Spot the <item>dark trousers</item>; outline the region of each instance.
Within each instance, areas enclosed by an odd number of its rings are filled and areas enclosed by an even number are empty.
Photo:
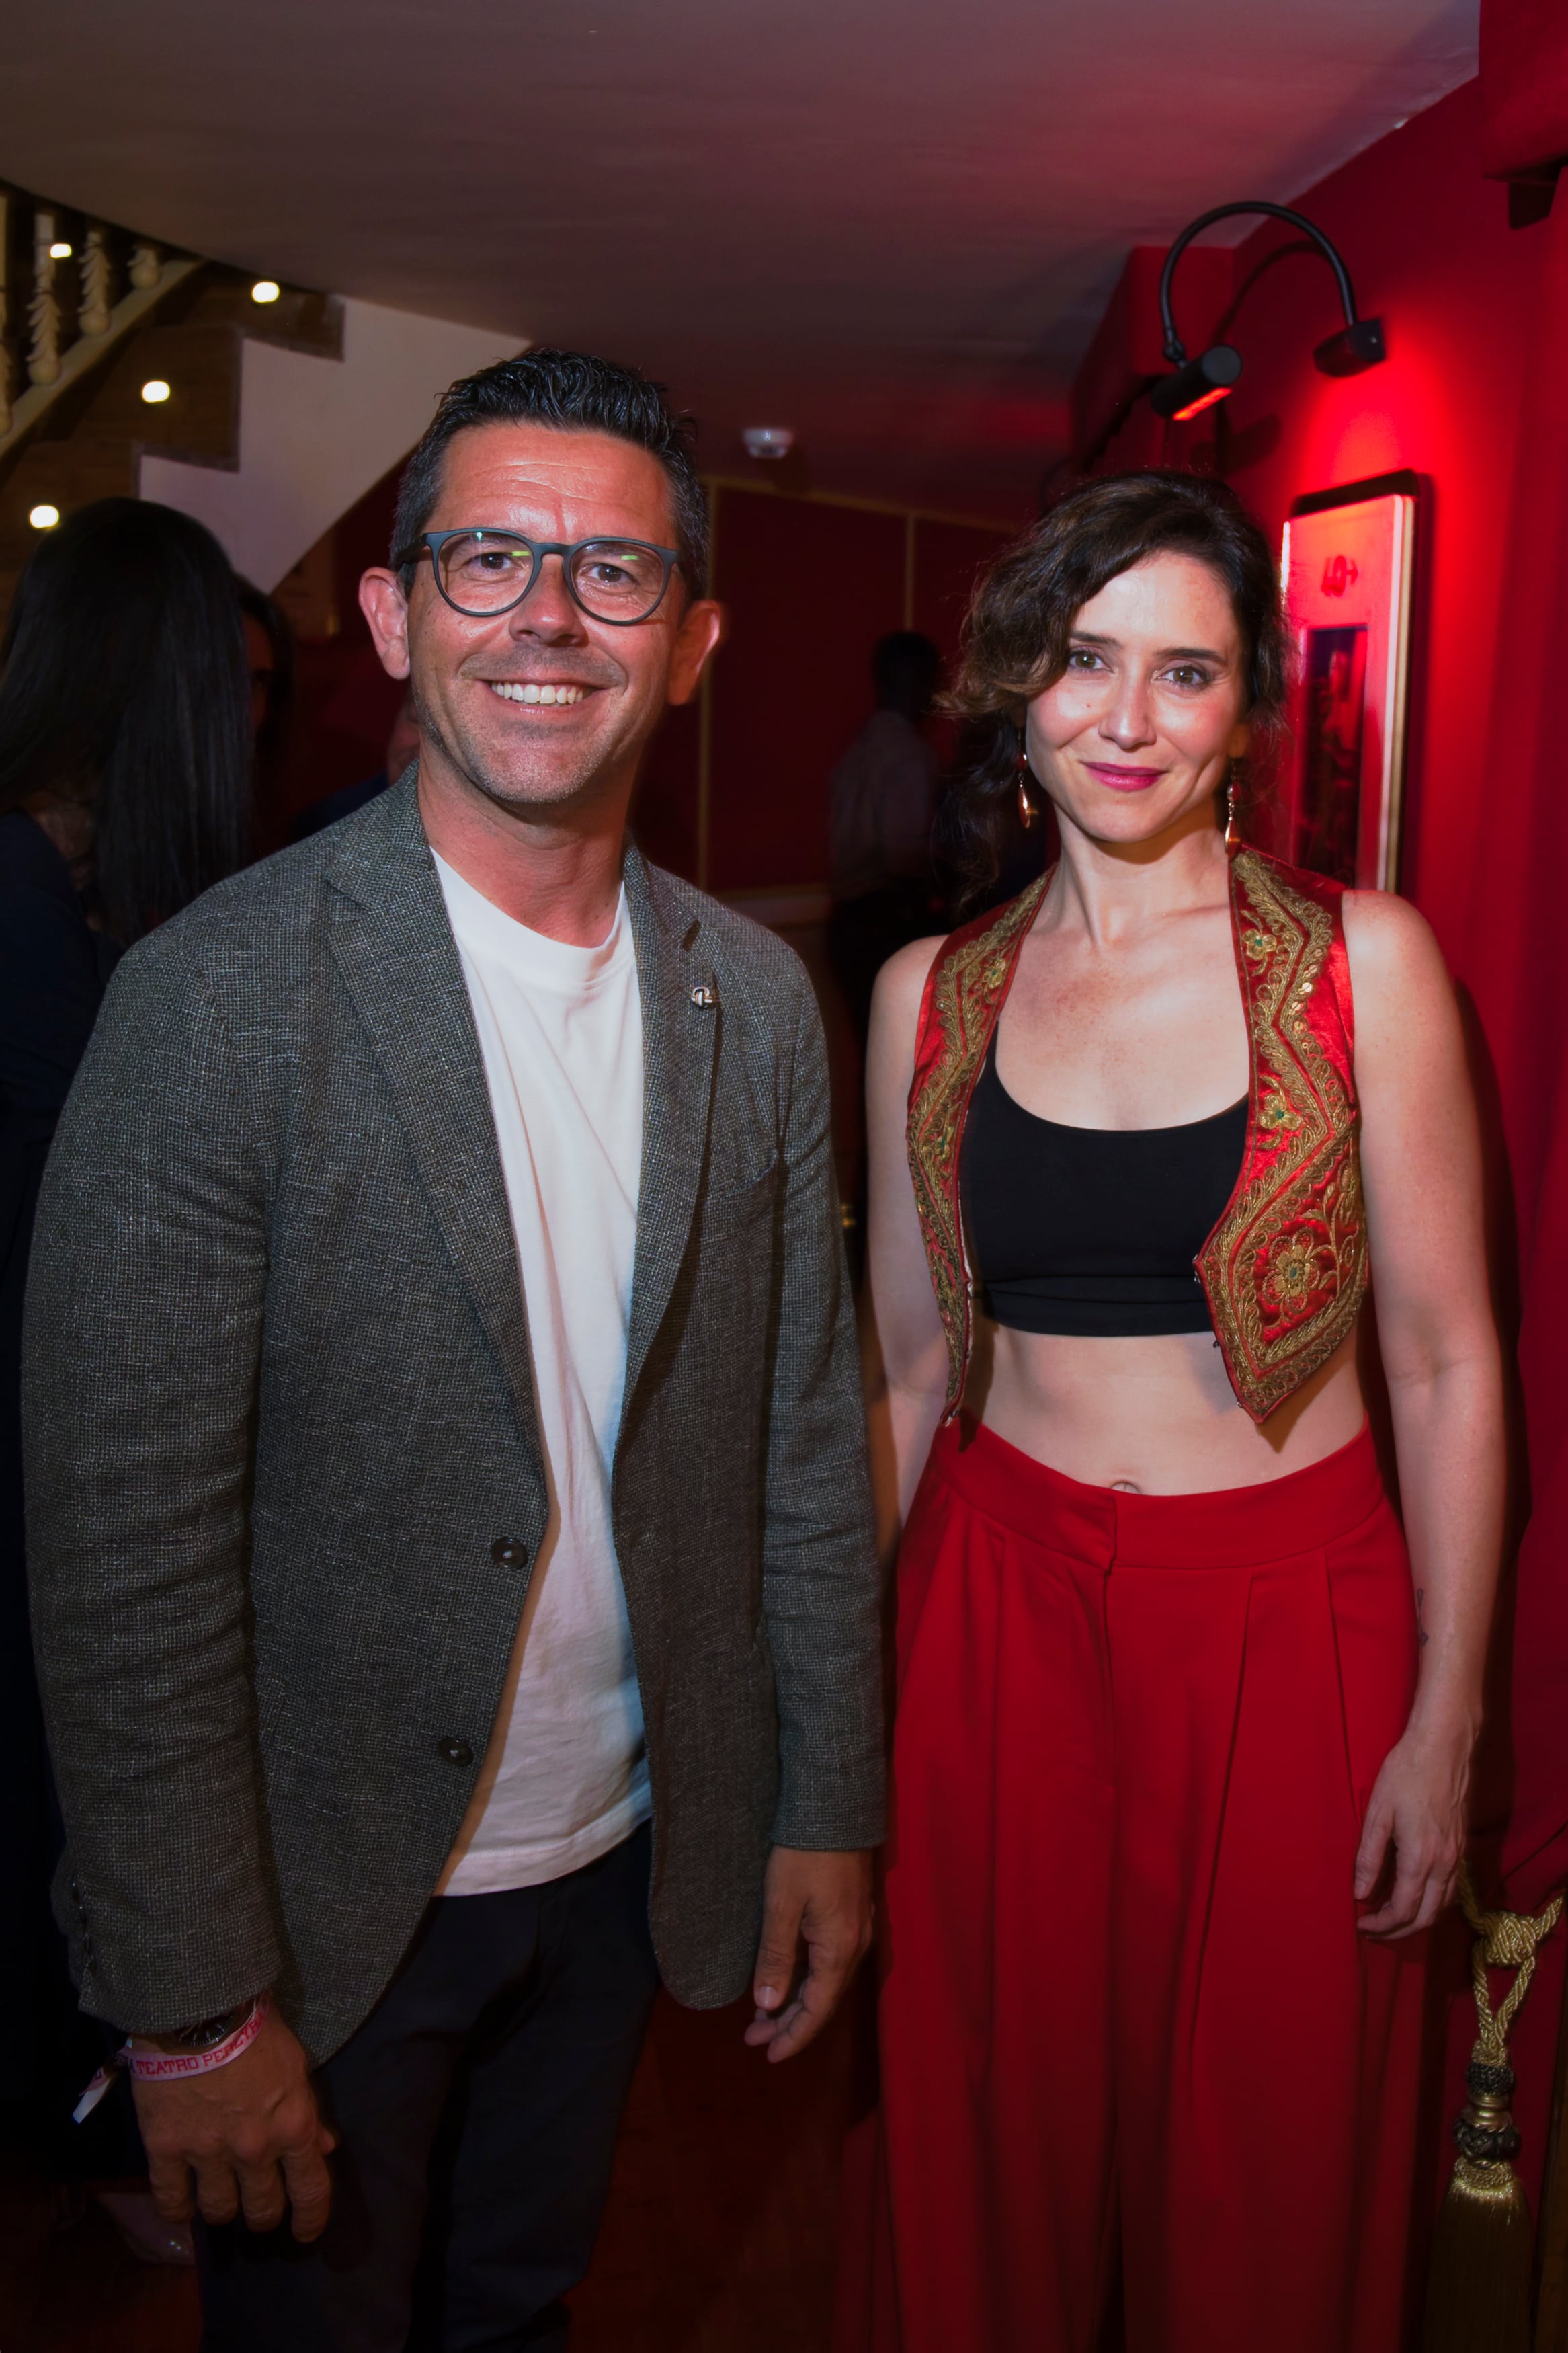
[[[198,2232],[205,2353],[529,2353],[566,2345],[568,2320],[560,2299],[584,2274],[605,2200],[617,2125],[658,1980],[647,1915],[650,1841],[646,1826],[605,1858],[543,1886],[434,1901],[396,1977],[369,2019],[316,2075],[324,2114],[341,2139],[331,2160],[335,2206],[322,2238],[301,2249],[285,2229],[258,2236],[237,2223]]]

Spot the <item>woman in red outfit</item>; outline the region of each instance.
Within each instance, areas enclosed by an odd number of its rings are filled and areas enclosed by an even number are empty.
[[[1452,990],[1430,931],[1409,905],[1232,849],[1217,818],[1238,765],[1279,720],[1284,639],[1269,548],[1228,490],[1183,475],[1142,474],[1083,487],[1003,558],[976,593],[959,700],[997,718],[1007,757],[970,790],[977,827],[1005,792],[1055,807],[1060,862],[1019,901],[895,957],[879,980],[870,1047],[871,1277],[904,1518],[874,2216],[846,2267],[842,2345],[883,2353],[1091,2353],[1121,2327],[1129,2353],[1394,2353],[1402,2342],[1426,1932],[1453,1892],[1501,1533],[1501,1375],[1483,1261],[1478,1127]],[[1396,1444],[1404,1532],[1384,1492],[1357,1374],[1358,1322],[1370,1277]]]

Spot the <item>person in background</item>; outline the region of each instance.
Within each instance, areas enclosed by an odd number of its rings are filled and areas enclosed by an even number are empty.
[[[242,575],[237,575],[237,586],[242,617],[248,674],[250,722],[259,764],[268,764],[282,756],[294,693],[295,658],[292,634],[287,618],[275,600]]]
[[[874,979],[889,955],[930,929],[933,884],[931,834],[940,768],[937,752],[922,732],[941,684],[942,659],[933,642],[918,631],[902,630],[882,638],[874,648],[871,668],[877,707],[834,771],[830,785],[832,913],[829,926],[829,950],[858,1039],[864,1048]]]
[[[249,676],[250,719],[254,744],[254,794],[257,849],[264,851],[275,846],[277,838],[268,824],[268,814],[285,795],[292,751],[297,663],[293,633],[286,615],[274,599],[241,575],[237,575]]]
[[[418,763],[369,806],[216,892],[123,960],[50,1160],[28,1299],[27,1424],[37,1642],[67,1833],[84,2003],[130,2031],[153,2188],[171,2220],[199,2208],[206,2350],[557,2346],[605,2196],[618,2116],[658,1978],[694,2007],[753,1997],[746,2041],[776,2063],[806,2046],[832,2011],[870,1936],[870,1850],[881,1837],[880,1612],[858,1367],[836,1200],[823,1029],[804,968],[773,936],[642,860],[625,829],[642,753],[665,709],[693,695],[723,620],[705,594],[706,506],[684,432],[647,379],[589,355],[536,349],[451,386],[403,477],[390,563],[365,574],[360,596],[385,670],[414,686]]]
[[[248,843],[251,762],[247,664],[237,586],[218,543],[199,523],[160,504],[114,498],[80,509],[42,540],[19,580],[0,658],[0,1998],[10,2030],[6,2102],[31,2147],[57,2171],[121,2171],[104,2129],[70,2139],[69,2107],[98,2055],[98,2034],[78,2013],[48,1902],[48,1877],[60,1843],[28,1639],[19,1410],[22,1304],[38,1191],[54,1130],[121,951],[243,863]]]
[[[301,811],[295,820],[291,839],[300,842],[370,803],[402,776],[418,755],[419,743],[417,720],[412,691],[400,702],[390,732],[383,770],[361,781],[334,790]]]

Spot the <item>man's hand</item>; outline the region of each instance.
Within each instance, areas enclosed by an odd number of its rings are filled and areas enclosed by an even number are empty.
[[[756,2016],[743,2037],[750,2046],[765,2048],[770,2063],[785,2059],[807,2046],[832,2015],[854,1971],[872,1942],[872,1858],[868,1852],[828,1852],[773,1848],[764,1879],[763,1928],[753,1985]],[[807,1970],[792,2000],[802,1940],[805,1947]]]
[[[240,2211],[252,2231],[274,2230],[291,2210],[293,2236],[303,2242],[319,2237],[328,2220],[332,2188],[325,2158],[337,2142],[320,2118],[305,2052],[274,2010],[268,2013],[254,2042],[231,2063],[206,2074],[163,2082],[133,2082],[134,2101],[148,2158],[151,2189],[159,2213],[169,2222],[187,2221],[195,2204],[210,2223],[231,2222]]]

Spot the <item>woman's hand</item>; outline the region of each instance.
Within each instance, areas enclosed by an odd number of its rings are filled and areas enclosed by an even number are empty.
[[[1465,1844],[1466,1806],[1474,1736],[1470,1728],[1435,1735],[1413,1723],[1384,1761],[1368,1806],[1354,1871],[1354,1894],[1357,1902],[1369,1902],[1384,1872],[1391,1843],[1395,1856],[1393,1884],[1384,1901],[1357,1922],[1362,1933],[1392,1941],[1429,1928],[1452,1898]]]

